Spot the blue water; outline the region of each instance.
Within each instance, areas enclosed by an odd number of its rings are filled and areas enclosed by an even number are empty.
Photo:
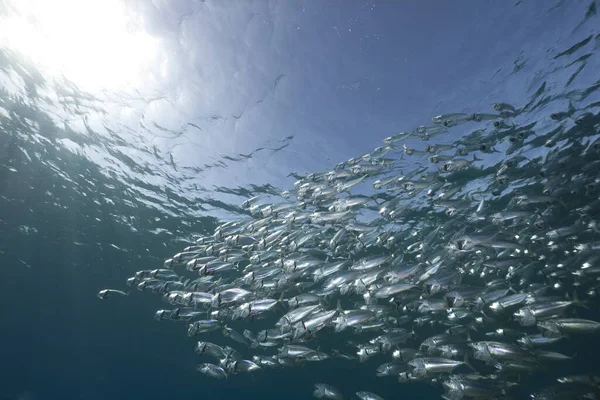
[[[244,2],[127,2],[133,19],[161,43],[161,55],[150,71],[168,61],[165,74],[138,87],[88,92],[66,77],[52,77],[17,48],[3,47],[0,51],[0,295],[2,321],[0,332],[0,399],[308,399],[315,381],[344,382],[344,391],[371,390],[387,398],[438,398],[442,390],[423,384],[401,386],[393,379],[375,378],[371,367],[337,361],[215,381],[198,374],[192,340],[182,335],[180,326],[157,322],[151,317],[162,302],[150,296],[131,296],[125,301],[100,302],[95,295],[101,288],[119,288],[136,270],[156,268],[197,235],[212,233],[219,221],[239,217],[244,196],[279,192],[293,186],[293,174],[329,170],[339,162],[369,152],[388,136],[429,123],[432,116],[447,112],[492,112],[491,104],[501,101],[522,106],[546,98],[527,118],[538,121],[541,131],[551,112],[564,111],[570,105],[598,113],[598,52],[600,41],[596,1],[465,1],[452,2],[266,1]],[[11,13],[0,3],[0,18]]]

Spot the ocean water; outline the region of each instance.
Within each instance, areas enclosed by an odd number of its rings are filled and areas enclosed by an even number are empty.
[[[247,198],[261,193],[275,197],[305,174],[332,170],[339,162],[362,155],[381,145],[385,137],[431,123],[431,117],[445,113],[493,113],[492,104],[502,102],[530,109],[518,119],[519,126],[535,122],[540,137],[552,127],[551,114],[568,111],[598,115],[600,78],[598,1],[573,1],[345,2],[280,1],[228,2],[115,2],[125,24],[118,25],[114,16],[88,12],[66,1],[49,14],[40,3],[23,10],[18,2],[0,2],[0,246],[2,325],[0,332],[1,399],[309,399],[315,382],[332,382],[349,394],[366,389],[387,398],[438,399],[443,389],[423,382],[400,385],[393,379],[376,378],[372,365],[332,360],[299,368],[277,369],[215,381],[196,372],[198,359],[183,326],[154,320],[154,312],[165,305],[159,298],[138,293],[101,302],[95,295],[103,288],[123,289],[125,280],[139,270],[158,268],[200,235],[211,235],[219,223],[249,216],[241,204]],[[596,372],[597,346],[590,340],[576,371]],[[473,129],[458,127],[426,143],[451,143]],[[507,156],[503,151],[484,158],[490,165]],[[406,145],[422,149],[423,141],[411,140]],[[543,155],[547,147],[529,149]]]

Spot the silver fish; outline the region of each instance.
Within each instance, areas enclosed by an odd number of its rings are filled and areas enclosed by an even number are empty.
[[[314,397],[335,400],[342,400],[345,398],[338,389],[330,385],[321,383],[316,383],[314,386],[313,395]]]
[[[220,366],[208,363],[203,363],[198,365],[197,370],[202,373],[208,376],[213,378],[220,379],[227,378],[227,372],[221,367]]]
[[[119,290],[113,289],[104,289],[98,292],[97,298],[104,299],[111,295],[117,295],[126,296],[129,294],[127,293]]]
[[[358,391],[360,392],[356,392],[356,395],[359,399],[364,400],[384,400],[384,398],[373,393],[364,391]]]

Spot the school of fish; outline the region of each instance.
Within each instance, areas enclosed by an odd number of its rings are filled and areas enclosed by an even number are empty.
[[[261,373],[268,369],[303,366],[336,358],[348,363],[379,362],[374,375],[395,378],[400,386],[423,380],[443,389],[445,400],[512,398],[532,373],[552,374],[556,365],[575,364],[587,340],[600,332],[597,295],[600,288],[600,115],[572,109],[546,116],[544,126],[516,123],[517,117],[537,106],[533,102],[519,109],[507,103],[496,103],[491,113],[436,115],[430,124],[386,138],[383,145],[361,156],[342,162],[330,171],[300,176],[293,189],[276,196],[259,195],[243,202],[247,217],[221,224],[211,236],[205,236],[164,262],[160,269],[139,271],[127,281],[128,287],[162,296],[166,305],[154,315],[160,321],[181,321],[190,337],[197,338],[198,371],[212,378],[231,378],[234,374]],[[527,394],[532,399],[557,399],[600,398],[600,376],[590,372],[552,377],[554,383]],[[382,396],[366,391],[348,393],[336,382],[315,382],[312,393],[316,398],[378,400]],[[445,142],[451,129],[467,129],[457,141]],[[222,340],[216,344],[205,339],[207,332],[222,332]],[[104,289],[97,296],[128,295],[126,291]]]

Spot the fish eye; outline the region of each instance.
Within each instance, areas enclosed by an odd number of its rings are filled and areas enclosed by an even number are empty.
[[[500,127],[500,121],[494,121],[493,124],[493,126],[497,128],[498,127]]]
[[[560,120],[560,114],[556,113],[552,113],[550,116],[551,119],[554,120]]]
[[[512,161],[508,161],[504,164],[509,168],[515,167],[514,166],[514,162]]]
[[[517,141],[516,137],[510,137],[509,140],[509,142],[514,143]]]
[[[487,146],[484,144],[483,144],[479,146],[479,150],[481,151],[485,151],[487,150]]]

